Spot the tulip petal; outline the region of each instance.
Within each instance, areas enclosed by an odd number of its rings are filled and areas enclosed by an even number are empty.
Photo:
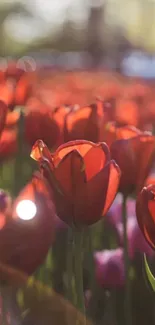
[[[110,207],[113,201],[114,200],[118,190],[121,174],[121,172],[118,166],[115,162],[116,161],[111,161],[110,164],[110,169],[109,180],[108,187],[107,191],[105,204],[103,212],[103,214],[104,216]]]
[[[97,145],[92,142],[84,140],[74,140],[76,141],[72,141],[65,143],[67,144],[62,145],[56,150],[54,155],[53,156],[54,165],[57,166],[57,165],[64,156],[70,152],[75,150],[79,152],[82,157],[86,156],[85,155],[91,148],[96,146]]]
[[[155,248],[155,224],[154,217],[155,213],[154,208],[154,200],[155,190],[155,186],[151,185],[147,187],[144,187],[142,191],[140,193],[137,199],[136,206],[136,210],[137,220],[140,228],[145,238],[149,244],[154,250]]]
[[[68,115],[66,120],[67,124],[68,131],[71,132],[74,126],[78,120],[83,120],[84,122],[85,123],[89,117],[91,113],[91,108],[89,107],[83,107],[85,108],[78,109],[78,110],[74,112],[74,111],[69,114]],[[75,130],[74,131],[76,134]]]
[[[112,161],[111,161],[97,174],[89,181],[86,183],[86,187],[83,187],[79,193],[77,197],[76,204],[76,212],[77,216],[76,219],[80,224],[80,222],[84,224],[89,225],[94,223],[98,221],[103,215],[105,205],[105,203],[107,208],[109,207],[112,202],[112,196],[115,197],[116,193],[116,191],[114,194],[114,190],[108,201],[107,194],[107,193],[109,186],[109,178],[110,176],[112,165],[114,166],[114,162]],[[115,187],[114,189],[116,189],[116,185]],[[106,202],[107,199],[107,204]]]
[[[109,161],[110,157],[110,153],[108,147],[104,142],[93,147],[86,153],[84,157],[84,161],[86,166],[86,171],[87,181],[88,181],[100,171],[106,164]]]
[[[41,140],[37,140],[33,147],[30,155],[31,157],[32,158],[40,163],[47,162],[49,163],[50,167],[53,167],[53,163],[51,154],[48,148],[45,143]]]
[[[139,190],[142,187],[146,177],[151,167],[153,154],[154,154],[155,144],[155,138],[151,135],[143,133],[143,134],[137,136],[133,138],[127,139],[123,139],[115,141],[111,146],[111,154],[112,158],[116,161],[120,168],[122,173],[121,181],[120,186],[121,191],[133,191],[135,188]]]
[[[83,159],[79,153],[79,152],[75,150],[70,152],[65,156],[63,158],[58,165],[54,170],[54,173],[55,177],[59,183],[64,193],[70,197],[74,200],[74,196],[76,195],[76,192],[80,191],[80,188],[85,185],[84,184],[86,179],[85,174],[85,167]]]
[[[81,139],[85,139],[90,141],[97,142],[98,140],[98,122],[97,107],[94,103],[94,105],[90,105],[90,107],[85,107],[72,112],[67,116],[66,120],[66,124],[68,131],[68,136],[70,140]]]

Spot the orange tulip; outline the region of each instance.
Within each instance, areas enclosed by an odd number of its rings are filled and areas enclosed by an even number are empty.
[[[27,184],[24,189],[20,192],[11,209],[6,209],[8,205],[7,196],[5,198],[4,192],[0,192],[0,262],[7,264],[12,267],[19,269],[29,274],[33,273],[44,260],[53,239],[53,219],[55,215],[55,212],[53,204],[49,196],[48,187],[39,173],[34,175],[30,183]],[[17,213],[17,205],[23,200],[30,200],[36,205],[36,214],[32,220],[24,220],[20,219]],[[26,213],[29,213],[28,209]]]
[[[110,160],[110,155],[108,147],[105,143],[100,143],[96,144],[88,141],[80,140],[69,142],[59,147],[52,155],[42,140],[38,140],[34,146],[31,153],[31,157],[39,162],[40,167],[51,186],[58,216],[64,221],[69,224],[83,225],[90,225],[98,221],[106,212],[108,210],[114,199],[119,185],[120,173],[120,169],[113,160]]]
[[[124,193],[128,194],[135,190],[140,190],[144,184],[144,182],[152,166],[155,149],[155,137],[150,134],[142,131],[140,135],[137,129],[137,136],[125,139],[117,140],[111,144],[111,154],[112,158],[116,160],[121,170],[122,174],[120,182],[120,191]]]
[[[146,240],[150,246],[154,249],[155,249],[155,185],[150,185],[148,186],[143,188],[139,195],[138,196],[136,205],[136,209],[137,219],[141,230]]]

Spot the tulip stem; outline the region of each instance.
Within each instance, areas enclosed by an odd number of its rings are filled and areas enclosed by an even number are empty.
[[[123,195],[122,211],[123,225],[123,230],[124,248],[124,259],[125,277],[125,294],[124,307],[125,321],[125,325],[131,325],[131,303],[130,298],[131,300],[130,293],[130,273],[129,275],[130,267],[130,263],[128,251],[128,247],[127,228],[127,215],[126,210],[127,196],[125,195]]]
[[[88,265],[89,264],[90,280],[90,284],[89,289],[90,289],[92,293],[96,285],[95,280],[95,267],[93,253],[93,241],[92,230],[89,226],[88,231],[88,249],[89,261]]]
[[[82,268],[83,260],[82,256],[83,251],[82,247],[83,241],[83,232],[81,229],[75,228],[74,229],[74,250],[75,254],[74,256],[75,258],[74,263],[75,271],[74,269],[75,279],[75,283],[76,301],[76,305],[77,309],[83,313],[85,316],[85,304],[84,300],[83,283],[83,266]]]
[[[69,226],[68,231],[67,249],[67,264],[66,262],[67,270],[67,296],[68,300],[72,303],[74,303],[73,290],[72,279],[73,281],[73,235],[72,230]]]

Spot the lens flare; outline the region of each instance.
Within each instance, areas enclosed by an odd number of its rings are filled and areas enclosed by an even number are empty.
[[[37,210],[37,208],[35,204],[35,203],[30,200],[23,200],[19,202],[16,208],[16,211],[19,218],[25,220],[30,220],[34,218],[36,214]]]

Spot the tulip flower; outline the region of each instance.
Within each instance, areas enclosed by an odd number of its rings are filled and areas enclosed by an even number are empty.
[[[90,141],[97,142],[98,140],[99,126],[99,114],[98,110],[99,110],[102,103],[98,102],[97,104],[93,104],[89,106],[81,108],[75,111],[75,110],[71,111],[66,117],[66,135],[67,141],[79,139],[84,139]]]
[[[17,145],[17,134],[16,130],[6,130],[4,131],[3,131],[1,136],[0,139],[0,162],[4,162],[2,161],[9,159],[16,154],[18,146]]]
[[[4,102],[0,100],[0,134],[1,134],[5,126],[7,115],[8,111],[8,107],[7,106]]]
[[[135,208],[136,202],[132,199],[128,199],[126,204],[127,218],[127,231],[128,245],[129,255],[132,260],[136,255],[136,253],[144,253],[144,252],[149,255],[152,256],[153,252],[152,250],[144,239],[138,225],[137,221]],[[111,207],[108,212],[106,217],[108,222],[113,226],[117,233],[119,241],[119,245],[123,245],[123,232],[122,211],[122,198],[120,194],[118,194]]]
[[[34,100],[25,108],[24,113],[24,129],[25,127],[24,135],[24,139],[27,144],[31,147],[37,139],[41,137],[47,145],[51,148],[56,147],[63,142],[63,138],[64,118],[65,114],[67,114],[67,109],[63,108],[58,111],[53,111],[48,107],[37,100]],[[20,110],[15,110],[7,114],[5,129],[7,130],[13,129],[17,129],[18,124],[20,116]],[[63,118],[63,123],[62,121]]]
[[[139,108],[137,104],[134,100],[131,100],[122,98],[116,102],[116,106],[115,117],[116,121],[121,125],[128,124],[128,125],[132,125],[136,127],[139,125]]]
[[[110,159],[109,149],[105,143],[94,144],[94,143],[88,141],[80,140],[69,142],[61,146],[52,155],[42,140],[38,140],[35,144],[32,150],[31,155],[32,158],[38,161],[40,167],[51,186],[58,216],[64,221],[69,224],[82,225],[80,224],[90,225],[98,221],[107,211],[115,198],[119,184],[120,174],[120,170],[114,161]]]
[[[155,185],[149,185],[146,187],[144,187],[138,196],[136,206],[136,213],[139,226],[146,240],[151,247],[155,250]]]
[[[25,122],[25,138],[31,147],[37,139],[41,137],[50,148],[53,148],[56,144],[59,139],[60,133],[59,126],[55,120],[54,116],[52,112],[48,107],[41,105],[37,107],[39,108],[32,108],[32,109],[27,107],[26,111]]]
[[[141,189],[148,174],[151,168],[155,151],[155,137],[150,134],[151,133],[143,132],[140,135],[138,130],[137,132],[137,136],[126,139],[117,140],[113,142],[110,149],[112,158],[117,162],[121,170],[122,174],[120,182],[120,191],[126,195],[131,193],[135,190],[139,190]]]
[[[55,212],[53,204],[49,196],[48,187],[42,177],[39,173],[34,175],[32,179],[19,194],[13,203],[7,193],[0,191],[0,262],[4,263],[10,266],[30,274],[36,270],[44,260],[53,239],[53,219],[55,216]]]
[[[116,248],[118,249],[111,250],[107,250],[95,252],[95,254],[96,276],[99,283],[99,284],[105,288],[114,288],[123,286],[125,281],[124,267],[123,256],[123,249],[121,248]]]
[[[128,139],[133,138],[139,134],[141,134],[141,131],[134,127],[130,125],[120,126],[115,122],[109,122],[102,126],[104,127],[100,128],[100,134],[99,138],[102,142],[104,138],[104,141],[108,144],[109,148],[113,142],[117,140],[124,139]]]

